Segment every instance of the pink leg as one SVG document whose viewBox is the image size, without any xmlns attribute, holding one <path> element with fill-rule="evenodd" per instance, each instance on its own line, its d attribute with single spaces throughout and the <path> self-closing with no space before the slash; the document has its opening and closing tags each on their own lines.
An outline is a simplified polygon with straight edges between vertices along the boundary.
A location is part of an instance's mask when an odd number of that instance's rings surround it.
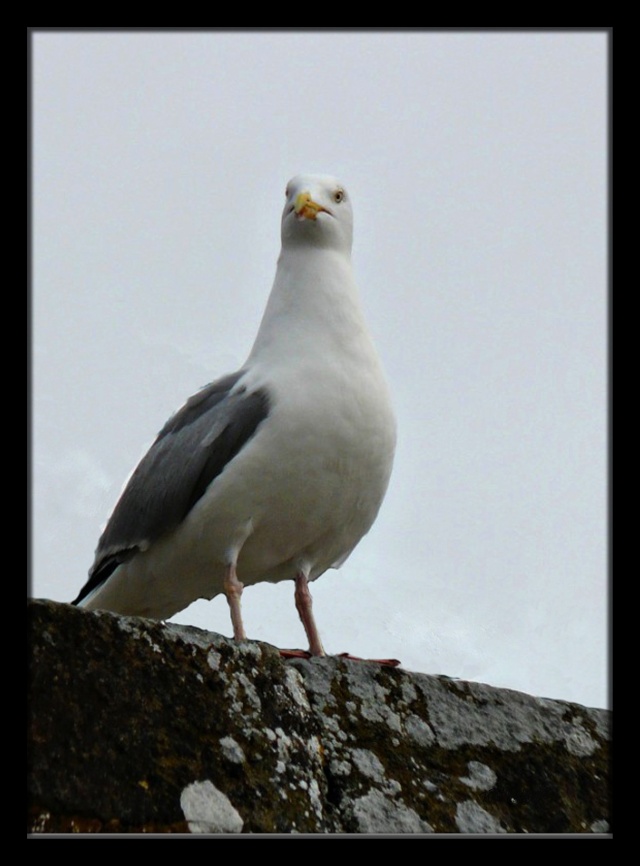
<svg viewBox="0 0 640 866">
<path fill-rule="evenodd" d="M 230 609 L 234 638 L 237 641 L 246 640 L 246 635 L 242 621 L 241 608 L 240 602 L 243 589 L 243 585 L 238 579 L 236 573 L 235 563 L 232 563 L 227 566 L 224 579 L 224 590 Z"/>
<path fill-rule="evenodd" d="M 304 573 L 300 572 L 296 575 L 295 582 L 295 604 L 304 627 L 309 641 L 309 649 L 312 656 L 324 656 L 325 654 L 314 619 L 312 611 L 312 598 L 308 586 L 308 581 L 307 577 Z"/>
</svg>

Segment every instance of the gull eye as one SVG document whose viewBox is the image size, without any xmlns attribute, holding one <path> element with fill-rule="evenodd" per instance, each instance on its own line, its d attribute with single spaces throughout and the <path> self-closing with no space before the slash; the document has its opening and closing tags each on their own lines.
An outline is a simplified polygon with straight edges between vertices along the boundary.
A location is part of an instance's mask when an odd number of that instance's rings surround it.
<svg viewBox="0 0 640 866">
<path fill-rule="evenodd" d="M 345 197 L 345 193 L 343 189 L 338 189 L 334 192 L 333 196 L 333 200 L 337 203 L 341 203 L 344 199 Z"/>
<path fill-rule="evenodd" d="M 285 198 L 288 198 L 289 196 L 289 189 L 288 185 L 285 189 Z"/>
</svg>

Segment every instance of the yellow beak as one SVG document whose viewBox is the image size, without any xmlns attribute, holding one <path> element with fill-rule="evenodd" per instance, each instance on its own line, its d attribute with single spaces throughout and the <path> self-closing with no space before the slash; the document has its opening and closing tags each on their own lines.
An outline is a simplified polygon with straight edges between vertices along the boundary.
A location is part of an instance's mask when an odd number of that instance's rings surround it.
<svg viewBox="0 0 640 866">
<path fill-rule="evenodd" d="M 308 219 L 314 220 L 317 218 L 317 214 L 322 211 L 329 212 L 327 209 L 313 200 L 309 192 L 300 192 L 295 200 L 294 207 L 296 215 Z"/>
</svg>

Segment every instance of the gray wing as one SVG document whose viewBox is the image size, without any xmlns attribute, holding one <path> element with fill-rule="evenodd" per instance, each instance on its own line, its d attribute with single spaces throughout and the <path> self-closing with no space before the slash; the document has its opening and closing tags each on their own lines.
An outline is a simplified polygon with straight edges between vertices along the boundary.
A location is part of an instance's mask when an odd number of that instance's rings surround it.
<svg viewBox="0 0 640 866">
<path fill-rule="evenodd" d="M 95 562 L 89 573 L 89 579 L 72 604 L 78 603 L 108 578 L 118 565 L 178 525 L 204 493 L 210 484 L 253 436 L 269 412 L 269 397 L 264 389 L 249 391 L 241 387 L 232 395 L 231 391 L 245 372 L 241 371 L 210 384 L 191 397 L 181 409 L 169 419 L 132 475 L 116 506 L 98 545 Z"/>
</svg>

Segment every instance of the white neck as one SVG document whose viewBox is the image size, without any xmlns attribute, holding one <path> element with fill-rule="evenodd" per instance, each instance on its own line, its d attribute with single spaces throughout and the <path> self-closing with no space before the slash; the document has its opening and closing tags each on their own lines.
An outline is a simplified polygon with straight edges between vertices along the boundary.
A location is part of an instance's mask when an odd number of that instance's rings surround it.
<svg viewBox="0 0 640 866">
<path fill-rule="evenodd" d="M 301 353 L 306 357 L 328 352 L 372 351 L 372 346 L 364 321 L 349 254 L 343 251 L 305 246 L 292 246 L 284 249 L 279 257 L 274 285 L 248 362 L 259 362 L 268 358 L 273 363 L 283 358 L 283 341 L 287 349 L 286 354 L 290 359 Z"/>
</svg>

